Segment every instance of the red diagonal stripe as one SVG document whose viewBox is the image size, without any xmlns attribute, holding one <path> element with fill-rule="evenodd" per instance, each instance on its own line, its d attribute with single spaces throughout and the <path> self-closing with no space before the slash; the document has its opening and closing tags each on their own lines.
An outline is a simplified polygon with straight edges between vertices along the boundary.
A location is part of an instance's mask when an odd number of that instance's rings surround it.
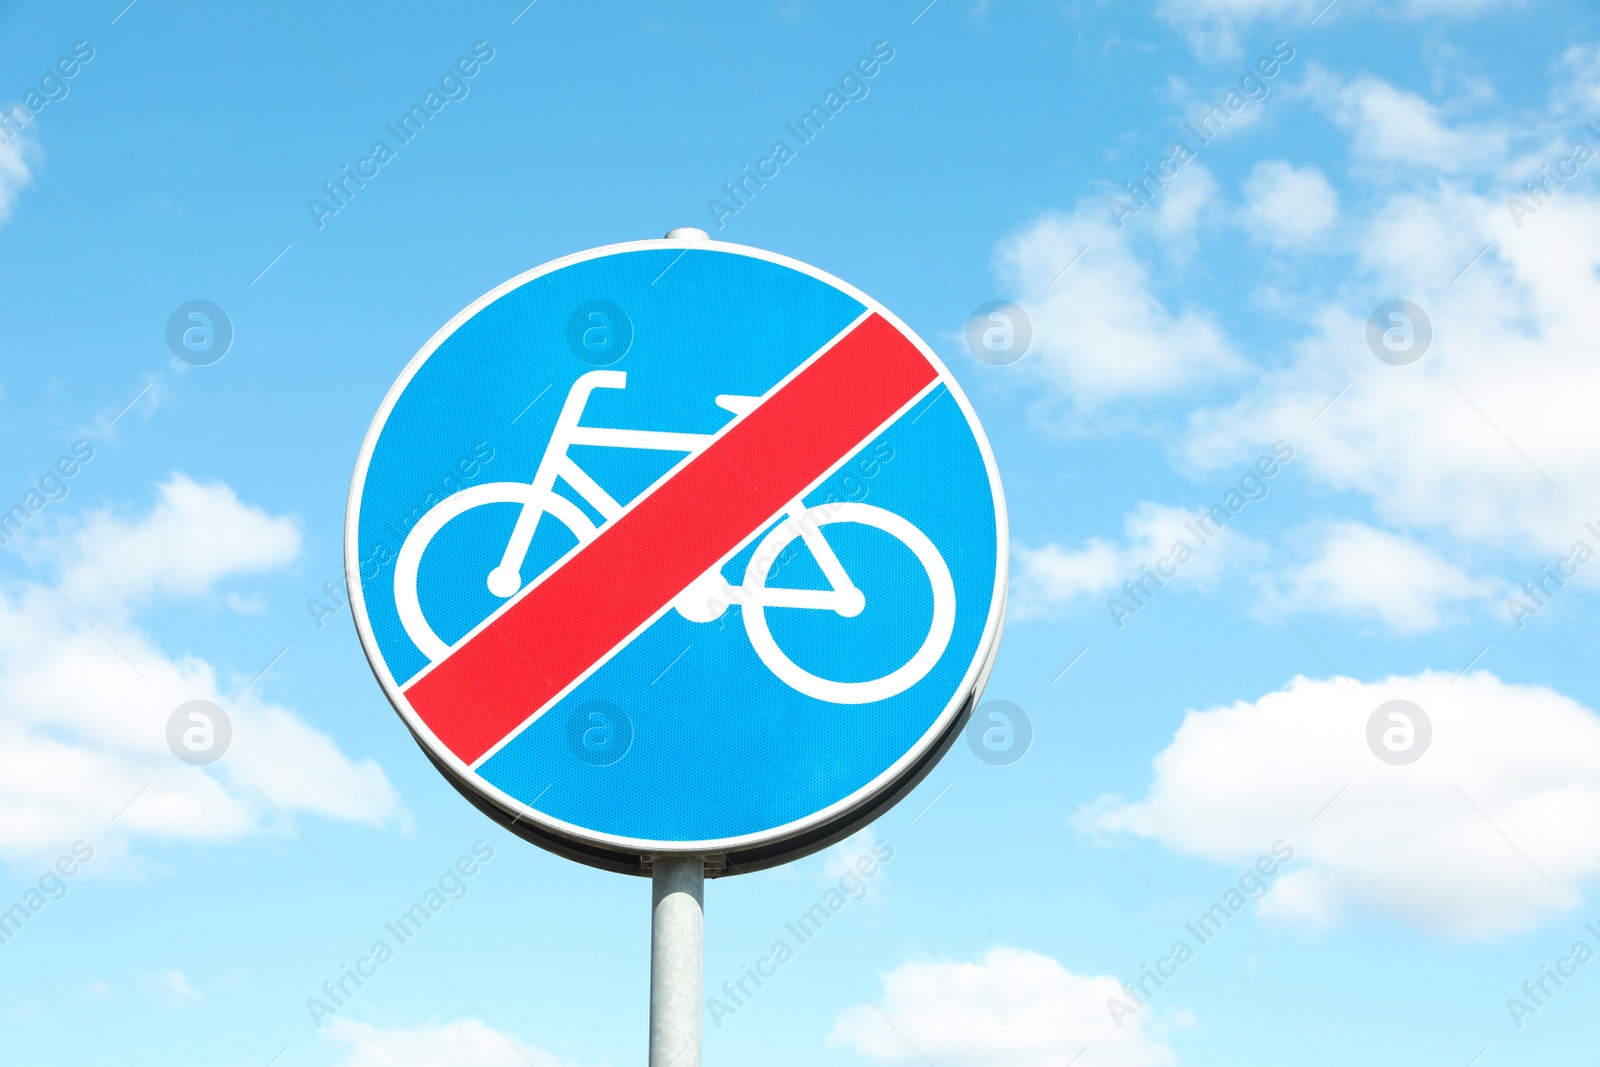
<svg viewBox="0 0 1600 1067">
<path fill-rule="evenodd" d="M 624 641 L 694 580 L 772 519 L 787 504 L 846 456 L 937 377 L 937 371 L 898 330 L 874 313 L 841 338 L 752 413 L 596 537 L 486 627 L 405 690 L 413 708 L 441 741 L 467 764 L 477 760 Z"/>
</svg>

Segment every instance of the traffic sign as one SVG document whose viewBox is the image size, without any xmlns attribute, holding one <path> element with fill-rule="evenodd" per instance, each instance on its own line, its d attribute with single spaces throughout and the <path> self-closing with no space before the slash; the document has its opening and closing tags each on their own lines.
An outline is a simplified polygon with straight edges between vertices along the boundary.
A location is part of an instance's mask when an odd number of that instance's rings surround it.
<svg viewBox="0 0 1600 1067">
<path fill-rule="evenodd" d="M 515 832 L 574 859 L 639 874 L 644 856 L 721 856 L 728 870 L 751 870 L 804 855 L 848 834 L 906 794 L 954 741 L 987 677 L 1001 628 L 1006 586 L 1006 515 L 993 457 L 967 399 L 931 349 L 876 301 L 816 268 L 758 249 L 711 241 L 651 240 L 602 247 L 545 264 L 498 287 L 458 314 L 421 349 L 389 391 L 363 443 L 349 504 L 345 546 L 353 615 L 375 675 L 426 753 L 467 798 Z"/>
</svg>

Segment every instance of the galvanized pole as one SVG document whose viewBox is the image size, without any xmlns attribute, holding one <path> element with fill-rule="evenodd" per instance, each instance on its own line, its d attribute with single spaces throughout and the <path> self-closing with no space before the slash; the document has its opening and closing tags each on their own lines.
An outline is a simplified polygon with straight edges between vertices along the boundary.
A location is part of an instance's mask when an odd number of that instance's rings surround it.
<svg viewBox="0 0 1600 1067">
<path fill-rule="evenodd" d="M 701 1067 L 701 1003 L 703 959 L 703 904 L 704 858 L 699 856 L 655 856 L 652 862 L 652 920 L 649 1067 Z M 690 226 L 671 229 L 664 237 L 689 242 L 710 240 L 707 232 Z"/>
<path fill-rule="evenodd" d="M 697 856 L 656 856 L 652 863 L 652 917 L 649 1067 L 701 1067 L 701 1051 L 704 858 Z"/>
</svg>

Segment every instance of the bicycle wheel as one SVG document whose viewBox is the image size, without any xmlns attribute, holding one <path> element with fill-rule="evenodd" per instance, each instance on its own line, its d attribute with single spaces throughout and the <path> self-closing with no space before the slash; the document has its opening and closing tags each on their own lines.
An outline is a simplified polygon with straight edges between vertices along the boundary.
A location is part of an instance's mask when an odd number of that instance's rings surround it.
<svg viewBox="0 0 1600 1067">
<path fill-rule="evenodd" d="M 420 565 L 428 545 L 444 526 L 467 511 L 490 504 L 511 503 L 542 507 L 542 512 L 563 523 L 582 544 L 593 537 L 597 528 L 581 508 L 559 493 L 552 491 L 539 501 L 532 485 L 518 482 L 493 482 L 470 487 L 452 495 L 425 513 L 408 534 L 396 558 L 394 588 L 396 609 L 405 632 L 430 662 L 437 662 L 449 654 L 450 646 L 437 636 L 422 611 L 418 590 Z M 486 562 L 484 578 L 501 561 L 497 558 Z"/>
<path fill-rule="evenodd" d="M 929 538 L 911 522 L 890 511 L 870 505 L 848 502 L 808 509 L 774 529 L 759 545 L 746 570 L 743 586 L 753 594 L 741 608 L 746 630 L 759 659 L 781 680 L 798 691 L 819 700 L 840 704 L 862 704 L 885 700 L 906 690 L 924 677 L 940 659 L 953 633 L 957 599 L 948 566 Z M 793 539 L 800 536 L 800 524 L 808 522 L 820 527 L 840 523 L 855 523 L 879 529 L 903 543 L 916 557 L 931 583 L 933 607 L 930 629 L 920 648 L 901 667 L 879 678 L 855 682 L 843 682 L 822 678 L 798 666 L 783 652 L 770 632 L 760 595 L 773 563 Z"/>
</svg>

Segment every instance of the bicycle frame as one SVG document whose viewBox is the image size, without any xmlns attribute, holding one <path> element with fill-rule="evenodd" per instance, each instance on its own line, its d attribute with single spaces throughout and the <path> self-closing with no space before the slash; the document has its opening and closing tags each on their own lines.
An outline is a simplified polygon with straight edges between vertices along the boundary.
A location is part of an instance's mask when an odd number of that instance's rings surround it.
<svg viewBox="0 0 1600 1067">
<path fill-rule="evenodd" d="M 686 461 L 705 451 L 716 435 L 582 426 L 580 420 L 595 389 L 623 389 L 627 372 L 603 370 L 584 373 L 571 387 L 532 483 L 532 502 L 548 501 L 559 476 L 608 522 L 621 514 L 625 508 L 572 459 L 568 450 L 577 445 L 684 452 Z M 784 522 L 794 524 L 826 576 L 829 590 L 766 588 L 755 590 L 730 586 L 715 567 L 674 600 L 680 613 L 694 621 L 713 621 L 732 603 L 761 603 L 765 606 L 834 611 L 851 618 L 864 608 L 864 597 L 856 588 L 814 521 L 807 521 L 807 506 L 798 498 L 785 509 Z M 531 502 L 523 505 L 502 559 L 487 577 L 489 590 L 504 600 L 521 589 L 521 567 L 546 508 Z M 736 414 L 745 414 L 760 403 L 759 397 L 719 395 L 715 402 Z M 587 540 L 583 531 L 574 531 L 581 541 Z"/>
<path fill-rule="evenodd" d="M 579 423 L 591 395 L 597 389 L 624 389 L 627 372 L 602 370 L 585 373 L 571 387 L 532 483 L 534 501 L 544 501 L 553 493 L 558 476 L 563 479 L 608 522 L 622 513 L 624 507 L 570 458 L 569 450 L 572 445 L 583 445 L 685 452 L 690 459 L 708 447 L 713 435 L 676 432 L 583 427 Z M 503 557 L 487 578 L 490 591 L 504 600 L 521 588 L 520 570 L 545 507 L 525 504 L 519 515 Z"/>
</svg>

